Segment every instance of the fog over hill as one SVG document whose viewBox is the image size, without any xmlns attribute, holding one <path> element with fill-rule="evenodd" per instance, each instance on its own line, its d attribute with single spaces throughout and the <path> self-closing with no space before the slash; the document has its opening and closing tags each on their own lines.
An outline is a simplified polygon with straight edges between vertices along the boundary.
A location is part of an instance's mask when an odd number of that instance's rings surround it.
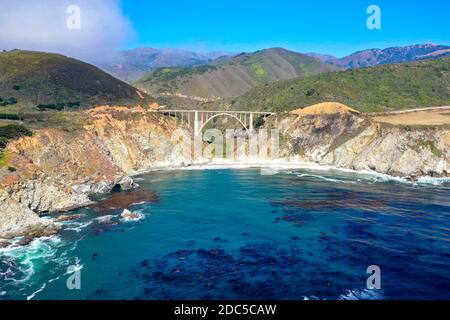
<svg viewBox="0 0 450 320">
<path fill-rule="evenodd" d="M 203 63 L 207 63 L 218 58 L 232 56 L 234 53 L 218 51 L 214 52 L 201 53 L 192 51 L 177 49 L 159 49 L 146 47 L 148 48 L 137 48 L 119 52 L 114 60 L 103 63 L 101 62 L 97 64 L 101 69 L 122 80 L 130 83 L 136 81 L 147 73 L 158 68 L 165 67 L 185 67 Z"/>
</svg>

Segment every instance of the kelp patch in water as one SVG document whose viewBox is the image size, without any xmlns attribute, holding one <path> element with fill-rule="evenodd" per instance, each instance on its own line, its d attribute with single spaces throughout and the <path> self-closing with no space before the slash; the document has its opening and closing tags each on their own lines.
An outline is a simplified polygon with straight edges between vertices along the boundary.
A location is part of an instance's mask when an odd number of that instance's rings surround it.
<svg viewBox="0 0 450 320">
<path fill-rule="evenodd" d="M 144 203 L 153 203 L 159 201 L 159 197 L 155 192 L 141 189 L 135 189 L 131 190 L 117 192 L 114 192 L 106 198 L 98 201 L 89 207 L 101 212 L 108 212 L 128 208 L 133 205 Z"/>
<path fill-rule="evenodd" d="M 236 252 L 219 247 L 179 250 L 161 257 L 151 257 L 140 262 L 131 273 L 134 281 L 141 284 L 141 291 L 136 298 L 141 299 L 163 298 L 172 299 L 275 299 L 292 299 L 304 296 L 325 296 L 338 298 L 341 293 L 338 288 L 343 286 L 351 288 L 355 280 L 341 271 L 332 268 L 321 263 L 312 263 L 309 254 L 294 246 L 282 247 L 269 243 L 262 243 L 248 244 L 242 247 Z"/>
</svg>

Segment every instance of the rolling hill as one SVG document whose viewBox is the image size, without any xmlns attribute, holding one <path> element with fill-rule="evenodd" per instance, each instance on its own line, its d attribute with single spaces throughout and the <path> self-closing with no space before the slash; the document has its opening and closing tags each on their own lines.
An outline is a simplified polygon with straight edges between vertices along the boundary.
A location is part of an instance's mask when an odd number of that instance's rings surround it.
<svg viewBox="0 0 450 320">
<path fill-rule="evenodd" d="M 37 106 L 41 105 L 41 109 L 59 109 L 65 107 L 87 107 L 102 104 L 135 104 L 151 99 L 143 93 L 138 93 L 138 90 L 89 64 L 57 54 L 29 51 L 14 50 L 0 53 L 0 113 L 37 110 Z"/>
<path fill-rule="evenodd" d="M 318 74 L 338 69 L 314 58 L 280 48 L 273 48 L 250 53 L 243 53 L 231 58 L 219 59 L 211 63 L 189 68 L 160 68 L 145 76 L 134 84 L 151 95 L 172 95 L 177 94 L 199 100 L 204 99 L 213 100 L 239 96 L 257 85 L 263 85 L 300 76 L 304 77 Z"/>
<path fill-rule="evenodd" d="M 226 56 L 232 56 L 232 53 L 224 52 L 220 52 L 200 53 L 177 49 L 137 48 L 120 52 L 113 61 L 97 65 L 102 69 L 117 78 L 130 83 L 137 80 L 152 70 L 163 67 L 185 67 L 208 62 Z"/>
<path fill-rule="evenodd" d="M 382 49 L 371 49 L 360 51 L 339 59 L 324 55 L 316 54 L 311 54 L 311 55 L 319 58 L 324 62 L 337 66 L 341 68 L 349 69 L 365 67 L 371 67 L 381 65 L 415 61 L 420 60 L 450 56 L 450 46 L 429 44 L 419 44 L 417 45 L 398 47 L 393 47 L 381 50 Z"/>
<path fill-rule="evenodd" d="M 375 112 L 396 109 L 435 106 L 450 105 L 450 57 L 438 59 L 357 69 L 323 74 L 306 78 L 299 78 L 275 83 L 271 85 L 254 88 L 242 96 L 228 101 L 220 102 L 220 107 L 243 110 L 256 110 L 279 111 L 292 110 L 325 101 L 334 101 L 342 103 L 363 112 Z"/>
</svg>

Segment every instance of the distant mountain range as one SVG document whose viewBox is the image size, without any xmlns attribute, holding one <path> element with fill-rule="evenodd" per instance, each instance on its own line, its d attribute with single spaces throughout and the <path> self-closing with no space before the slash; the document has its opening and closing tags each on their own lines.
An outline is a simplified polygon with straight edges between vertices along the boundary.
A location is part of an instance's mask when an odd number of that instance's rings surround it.
<svg viewBox="0 0 450 320">
<path fill-rule="evenodd" d="M 185 67 L 208 62 L 218 59 L 222 57 L 227 57 L 235 54 L 227 52 L 217 52 L 201 53 L 183 50 L 175 49 L 136 48 L 131 50 L 123 51 L 118 53 L 118 57 L 111 62 L 98 65 L 101 69 L 122 80 L 130 83 L 137 80 L 152 70 L 163 67 Z"/>
<path fill-rule="evenodd" d="M 130 83 L 134 82 L 148 74 L 150 72 L 163 67 L 189 67 L 207 64 L 216 64 L 216 59 L 223 60 L 237 55 L 237 53 L 227 52 L 216 52 L 202 53 L 191 51 L 175 49 L 137 48 L 118 53 L 116 58 L 110 62 L 97 64 L 97 66 L 119 79 Z M 429 44 L 419 44 L 417 45 L 398 47 L 393 47 L 385 49 L 370 49 L 357 52 L 342 58 L 338 58 L 334 56 L 322 53 L 306 53 L 306 55 L 313 57 L 321 61 L 339 68 L 346 69 L 365 67 L 370 67 L 379 65 L 414 61 L 423 59 L 444 57 L 450 55 L 450 46 Z"/>
<path fill-rule="evenodd" d="M 429 44 L 421 44 L 402 47 L 393 47 L 385 49 L 370 49 L 357 52 L 342 58 L 337 58 L 332 56 L 315 53 L 308 54 L 319 59 L 324 62 L 334 65 L 341 68 L 349 69 L 365 67 L 371 67 L 380 65 L 397 63 L 408 62 L 426 59 L 450 56 L 450 46 Z"/>
<path fill-rule="evenodd" d="M 233 54 L 221 52 L 203 54 L 171 49 L 162 50 L 148 48 L 131 50 L 122 53 L 121 63 L 113 65 L 110 73 L 120 73 L 122 79 L 130 80 L 140 75 L 145 75 L 131 85 L 114 77 L 91 64 L 57 54 L 30 51 L 14 50 L 0 53 L 0 114 L 6 114 L 51 109 L 86 107 L 103 104 L 122 104 L 127 105 L 148 104 L 155 95 L 161 104 L 183 108 L 203 107 L 204 103 L 225 99 L 223 103 L 246 109 L 258 109 L 283 110 L 323 101 L 338 101 L 366 111 L 443 104 L 449 104 L 449 82 L 450 46 L 426 44 L 403 47 L 365 50 L 340 59 L 322 54 L 301 54 L 281 48 L 272 48 L 249 53 Z"/>
<path fill-rule="evenodd" d="M 232 57 L 219 59 L 203 65 L 184 68 L 161 68 L 151 72 L 135 83 L 136 86 L 150 94 L 179 94 L 195 98 L 218 99 L 239 96 L 255 86 L 270 84 L 277 81 L 300 77 L 305 77 L 336 70 L 336 67 L 309 56 L 279 48 L 272 48 L 249 53 L 243 53 Z"/>
</svg>

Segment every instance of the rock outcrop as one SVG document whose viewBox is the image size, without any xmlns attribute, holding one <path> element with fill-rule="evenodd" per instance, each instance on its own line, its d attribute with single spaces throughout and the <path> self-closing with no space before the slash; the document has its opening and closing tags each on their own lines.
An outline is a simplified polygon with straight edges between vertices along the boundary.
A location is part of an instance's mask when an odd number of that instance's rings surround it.
<svg viewBox="0 0 450 320">
<path fill-rule="evenodd" d="M 367 118 L 349 112 L 323 115 L 286 116 L 280 123 L 281 136 L 281 157 L 291 158 L 349 169 L 374 171 L 390 175 L 414 179 L 422 176 L 441 177 L 450 177 L 450 131 L 447 126 L 417 127 L 396 127 L 391 125 L 374 122 Z"/>
<path fill-rule="evenodd" d="M 108 192 L 119 186 L 123 189 L 133 188 L 134 184 L 131 174 L 160 166 L 177 165 L 188 161 L 174 151 L 170 135 L 178 127 L 175 121 L 154 113 L 150 113 L 141 108 L 100 107 L 87 111 L 88 120 L 82 129 L 73 132 L 51 129 L 44 129 L 31 136 L 14 141 L 8 145 L 9 165 L 16 168 L 16 172 L 0 171 L 0 238 L 9 238 L 32 233 L 46 235 L 57 232 L 58 226 L 51 222 L 38 218 L 41 214 L 50 212 L 63 211 L 91 204 L 89 195 Z"/>
<path fill-rule="evenodd" d="M 99 107 L 86 112 L 87 119 L 83 127 L 71 132 L 53 129 L 40 130 L 30 137 L 25 137 L 8 144 L 8 166 L 13 167 L 15 171 L 0 169 L 0 239 L 25 235 L 31 237 L 52 235 L 61 228 L 56 222 L 41 218 L 43 214 L 71 209 L 91 204 L 90 195 L 108 192 L 116 188 L 126 189 L 134 187 L 132 174 L 155 168 L 188 164 L 192 160 L 183 158 L 182 153 L 171 139 L 172 134 L 180 125 L 175 119 L 140 108 Z M 280 141 L 281 157 L 358 170 L 370 170 L 396 176 L 408 177 L 413 179 L 421 176 L 450 177 L 450 132 L 447 126 L 421 127 L 399 127 L 375 122 L 361 115 L 344 111 L 333 114 L 304 114 L 273 117 L 266 122 L 267 127 L 272 127 L 276 117 L 281 134 Z M 121 200 L 116 199 L 106 206 L 115 207 Z M 138 197 L 156 197 L 143 194 Z"/>
</svg>

